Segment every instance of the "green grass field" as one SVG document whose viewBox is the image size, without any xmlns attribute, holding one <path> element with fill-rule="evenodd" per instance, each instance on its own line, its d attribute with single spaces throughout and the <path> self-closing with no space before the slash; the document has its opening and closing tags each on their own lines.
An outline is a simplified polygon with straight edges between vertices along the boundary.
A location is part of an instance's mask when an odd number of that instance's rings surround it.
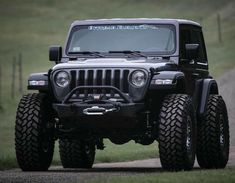
<svg viewBox="0 0 235 183">
<path fill-rule="evenodd" d="M 164 172 L 152 173 L 147 175 L 143 174 L 140 174 L 128 176 L 119 176 L 95 179 L 94 181 L 90 181 L 88 182 L 95 183 L 106 183 L 110 182 L 115 183 L 141 183 L 145 182 L 146 183 L 193 183 L 197 182 L 204 183 L 231 183 L 235 182 L 235 169 L 226 169 L 224 170 L 195 170 L 188 172 Z"/>
<path fill-rule="evenodd" d="M 0 64 L 2 68 L 3 74 L 1 78 L 2 82 L 2 87 L 0 104 L 3 108 L 0 112 L 0 168 L 17 166 L 15 161 L 14 144 L 14 130 L 15 112 L 21 95 L 17 90 L 14 98 L 10 96 L 11 90 L 12 62 L 13 56 L 18 57 L 18 53 L 22 53 L 23 59 L 23 65 L 24 93 L 27 93 L 26 86 L 28 75 L 33 72 L 47 71 L 53 64 L 48 61 L 48 45 L 57 44 L 63 45 L 66 38 L 68 29 L 72 21 L 79 19 L 111 18 L 116 17 L 150 17 L 183 18 L 190 19 L 201 22 L 203 26 L 208 53 L 211 74 L 214 76 L 219 76 L 227 70 L 235 67 L 235 54 L 234 50 L 235 42 L 235 2 L 231 0 L 216 0 L 212 1 L 208 0 L 189 1 L 185 0 L 178 1 L 170 0 L 147 0 L 143 1 L 137 0 L 121 0 L 117 1 L 103 0 L 79 0 L 75 1 L 49 0 L 32 1 L 28 0 L 1 0 L 0 3 Z M 96 161 L 100 162 L 121 161 L 125 160 L 142 159 L 157 156 L 157 151 L 156 144 L 149 146 L 136 145 L 135 143 L 129 143 L 123 146 L 113 146 L 110 142 L 106 141 L 107 150 L 98 152 Z M 218 40 L 218 32 L 216 19 L 218 12 L 221 16 L 222 38 L 222 44 Z M 54 160 L 55 164 L 59 162 L 58 150 L 56 150 Z M 16 89 L 18 89 L 18 81 L 16 81 Z M 19 78 L 17 72 L 15 77 Z"/>
</svg>

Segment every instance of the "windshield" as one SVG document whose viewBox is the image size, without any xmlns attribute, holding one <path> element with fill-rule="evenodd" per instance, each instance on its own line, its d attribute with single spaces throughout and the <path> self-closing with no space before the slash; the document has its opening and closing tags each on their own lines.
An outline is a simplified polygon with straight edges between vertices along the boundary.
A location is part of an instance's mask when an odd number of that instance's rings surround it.
<svg viewBox="0 0 235 183">
<path fill-rule="evenodd" d="M 100 25 L 78 26 L 74 27 L 71 32 L 66 50 L 68 54 L 75 54 L 81 52 L 99 52 L 106 53 L 126 51 L 151 52 L 158 54 L 170 54 L 174 52 L 175 48 L 175 29 L 173 25 L 144 24 L 128 24 L 118 25 Z"/>
</svg>

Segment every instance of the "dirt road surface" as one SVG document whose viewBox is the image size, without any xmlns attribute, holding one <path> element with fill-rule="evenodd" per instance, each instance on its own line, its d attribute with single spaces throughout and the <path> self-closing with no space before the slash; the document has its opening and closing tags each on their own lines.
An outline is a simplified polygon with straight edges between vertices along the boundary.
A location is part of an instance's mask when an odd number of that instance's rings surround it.
<svg viewBox="0 0 235 183">
<path fill-rule="evenodd" d="M 227 106 L 228 113 L 230 125 L 230 139 L 231 145 L 235 146 L 235 69 L 227 72 L 219 78 L 218 79 L 217 81 L 219 86 L 219 91 L 225 101 L 225 102 Z"/>
<path fill-rule="evenodd" d="M 103 163 L 95 164 L 93 168 L 89 170 L 87 169 L 64 169 L 60 166 L 56 167 L 56 166 L 52 167 L 46 172 L 23 172 L 19 169 L 15 169 L 3 171 L 0 171 L 0 183 L 8 183 L 12 182 L 19 183 L 32 183 L 30 182 L 39 183 L 56 183 L 60 182 L 61 183 L 65 183 L 69 182 L 70 183 L 77 182 L 82 183 L 91 181 L 92 179 L 103 178 L 107 178 L 113 176 L 124 176 L 138 174 L 148 174 L 159 173 L 163 171 L 161 168 L 160 161 L 157 157 L 156 159 L 140 160 L 129 162 L 107 163 Z M 231 149 L 230 158 L 227 167 L 235 167 L 235 145 Z M 195 161 L 195 169 L 198 169 L 198 165 Z"/>
<path fill-rule="evenodd" d="M 141 160 L 129 162 L 109 163 L 103 163 L 95 164 L 93 169 L 89 170 L 79 169 L 64 169 L 61 167 L 51 167 L 48 172 L 23 172 L 19 169 L 15 169 L 3 171 L 0 171 L 0 183 L 14 182 L 21 183 L 34 182 L 38 183 L 49 182 L 55 183 L 60 182 L 71 182 L 69 183 L 77 182 L 81 183 L 84 182 L 88 182 L 93 179 L 96 179 L 100 177 L 105 177 L 107 178 L 113 176 L 124 176 L 132 174 L 145 174 L 158 173 L 162 171 L 160 161 L 157 157 L 156 159 Z M 235 70 L 231 70 L 218 79 L 219 88 L 220 92 L 224 99 L 227 105 L 230 123 L 230 133 L 231 139 L 230 156 L 229 161 L 227 167 L 235 167 L 235 111 Z M 195 169 L 199 168 L 198 167 L 197 163 L 195 163 Z"/>
</svg>

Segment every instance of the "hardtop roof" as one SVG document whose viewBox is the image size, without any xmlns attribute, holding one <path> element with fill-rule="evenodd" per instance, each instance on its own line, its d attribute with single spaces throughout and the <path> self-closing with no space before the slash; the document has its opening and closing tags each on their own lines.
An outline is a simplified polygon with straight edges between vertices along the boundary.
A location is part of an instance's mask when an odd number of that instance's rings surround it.
<svg viewBox="0 0 235 183">
<path fill-rule="evenodd" d="M 180 19 L 175 19 L 157 18 L 114 18 L 112 19 L 99 19 L 81 20 L 77 20 L 72 23 L 72 26 L 79 25 L 86 25 L 97 24 L 95 25 L 104 24 L 120 24 L 137 23 L 143 23 L 168 24 L 183 24 L 192 25 L 200 27 L 202 26 L 198 23 L 190 20 Z"/>
</svg>

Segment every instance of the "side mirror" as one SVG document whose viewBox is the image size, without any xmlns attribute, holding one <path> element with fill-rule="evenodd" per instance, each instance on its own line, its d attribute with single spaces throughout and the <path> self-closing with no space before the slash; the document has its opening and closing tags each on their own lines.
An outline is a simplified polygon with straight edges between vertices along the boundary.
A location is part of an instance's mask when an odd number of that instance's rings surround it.
<svg viewBox="0 0 235 183">
<path fill-rule="evenodd" d="M 198 56 L 199 44 L 185 44 L 186 54 L 186 59 L 192 61 L 190 60 L 194 60 L 198 58 Z"/>
<path fill-rule="evenodd" d="M 62 48 L 63 47 L 59 46 L 55 45 L 57 46 L 50 46 L 49 51 L 49 60 L 51 61 L 55 61 L 57 63 L 61 60 L 62 56 Z"/>
</svg>

